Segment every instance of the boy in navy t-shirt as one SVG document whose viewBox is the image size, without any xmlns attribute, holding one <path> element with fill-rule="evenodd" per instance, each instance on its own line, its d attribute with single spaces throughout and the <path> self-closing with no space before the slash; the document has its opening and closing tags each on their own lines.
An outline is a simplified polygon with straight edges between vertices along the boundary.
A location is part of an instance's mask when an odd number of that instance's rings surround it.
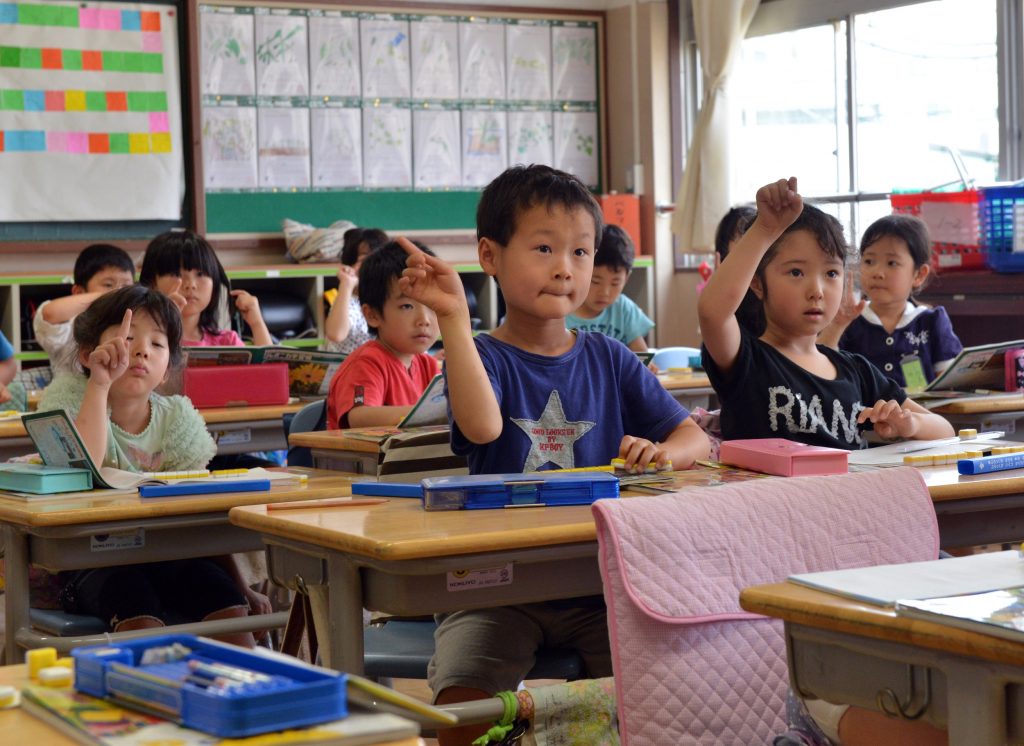
<svg viewBox="0 0 1024 746">
<path fill-rule="evenodd" d="M 478 257 L 485 271 L 496 278 L 506 301 L 507 316 L 493 334 L 473 337 L 462 283 L 453 268 L 400 239 L 410 255 L 401 286 L 404 293 L 436 311 L 445 349 L 453 451 L 466 456 L 471 473 L 495 473 L 605 465 L 618 456 L 632 469 L 653 462 L 685 469 L 710 451 L 707 437 L 628 348 L 604 335 L 566 329 L 566 317 L 582 304 L 588 293 L 602 221 L 599 206 L 577 178 L 545 166 L 518 166 L 506 171 L 484 189 L 477 212 Z M 584 661 L 588 677 L 611 675 L 606 615 L 601 597 L 451 613 L 440 620 L 429 678 L 438 704 L 482 698 L 516 687 L 528 672 L 540 647 L 577 649 Z M 467 743 L 486 728 L 470 727 L 440 733 L 442 745 Z"/>
</svg>

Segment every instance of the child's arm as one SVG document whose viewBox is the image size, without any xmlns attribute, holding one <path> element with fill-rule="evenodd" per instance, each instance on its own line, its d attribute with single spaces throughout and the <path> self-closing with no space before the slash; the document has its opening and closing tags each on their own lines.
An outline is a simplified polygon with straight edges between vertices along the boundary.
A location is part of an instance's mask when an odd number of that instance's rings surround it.
<svg viewBox="0 0 1024 746">
<path fill-rule="evenodd" d="M 89 353 L 86 365 L 90 373 L 76 423 L 84 444 L 94 462 L 101 467 L 106 454 L 108 433 L 110 422 L 107 409 L 110 385 L 124 374 L 129 365 L 129 352 L 127 342 L 132 316 L 132 309 L 126 309 L 118 335 L 95 348 Z"/>
<path fill-rule="evenodd" d="M 803 201 L 797 190 L 797 179 L 792 177 L 760 188 L 756 194 L 757 216 L 754 222 L 738 241 L 721 265 L 713 274 L 699 297 L 698 306 L 699 323 L 704 344 L 712 358 L 723 373 L 727 373 L 732 367 L 740 348 L 741 333 L 735 315 L 750 285 L 762 257 L 783 232 L 802 213 Z"/>
<path fill-rule="evenodd" d="M 625 468 L 631 472 L 636 466 L 638 470 L 646 469 L 647 464 L 654 462 L 659 469 L 671 462 L 672 468 L 677 470 L 691 468 L 697 459 L 706 459 L 710 452 L 710 442 L 705 432 L 688 416 L 658 444 L 642 438 L 626 435 L 620 444 L 619 457 L 625 461 Z"/>
<path fill-rule="evenodd" d="M 500 436 L 503 426 L 501 412 L 489 379 L 473 340 L 469 311 L 460 277 L 450 266 L 438 258 L 425 254 L 404 237 L 397 241 L 408 253 L 407 267 L 399 281 L 399 285 L 405 295 L 429 307 L 436 313 L 445 351 L 447 381 L 452 415 L 460 430 L 471 443 L 482 444 L 492 442 Z"/>
<path fill-rule="evenodd" d="M 644 352 L 648 350 L 648 347 L 644 338 L 641 336 L 630 341 L 627 345 L 629 349 L 635 352 Z"/>
<path fill-rule="evenodd" d="M 87 292 L 64 296 L 52 299 L 41 308 L 42 319 L 51 324 L 61 324 L 69 321 L 84 311 L 97 299 L 106 293 L 104 292 Z"/>
<path fill-rule="evenodd" d="M 4 387 L 14 379 L 17 373 L 17 363 L 15 358 L 12 356 L 0 362 L 0 386 L 4 386 Z"/>
<path fill-rule="evenodd" d="M 354 428 L 384 426 L 395 426 L 412 410 L 413 406 L 372 406 L 360 405 L 352 408 L 347 413 L 349 427 Z"/>
<path fill-rule="evenodd" d="M 836 316 L 830 324 L 819 334 L 818 342 L 833 349 L 839 349 L 839 344 L 841 337 L 851 323 L 863 312 L 867 302 L 865 298 L 859 296 L 854 292 L 853 283 L 847 278 L 843 299 Z"/>
<path fill-rule="evenodd" d="M 337 273 L 338 283 L 338 293 L 325 321 L 325 336 L 332 342 L 339 343 L 345 340 L 349 335 L 351 327 L 351 321 L 349 317 L 349 303 L 358 284 L 358 279 L 354 269 L 343 264 Z"/>
<path fill-rule="evenodd" d="M 258 299 L 244 290 L 233 290 L 229 293 L 235 298 L 235 304 L 253 333 L 253 345 L 258 346 L 272 345 L 273 341 L 260 311 Z"/>
<path fill-rule="evenodd" d="M 857 419 L 858 423 L 872 422 L 876 433 L 881 437 L 887 439 L 907 439 L 930 440 L 952 437 L 954 433 L 952 425 L 943 417 L 930 411 L 908 398 L 901 405 L 894 400 L 880 400 L 872 406 L 861 411 Z"/>
</svg>

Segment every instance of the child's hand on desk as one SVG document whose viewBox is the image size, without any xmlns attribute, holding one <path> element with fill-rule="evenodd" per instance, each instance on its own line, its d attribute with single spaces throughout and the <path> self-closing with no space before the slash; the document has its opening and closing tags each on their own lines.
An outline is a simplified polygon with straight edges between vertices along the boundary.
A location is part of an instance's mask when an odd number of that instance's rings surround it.
<svg viewBox="0 0 1024 746">
<path fill-rule="evenodd" d="M 354 267 L 345 265 L 341 265 L 337 272 L 338 286 L 339 296 L 352 297 L 358 285 L 358 274 Z"/>
<path fill-rule="evenodd" d="M 438 317 L 452 317 L 463 312 L 468 318 L 468 307 L 461 279 L 454 269 L 441 259 L 422 252 L 406 238 L 400 237 L 396 240 L 408 254 L 407 267 L 399 281 L 399 287 L 406 296 L 425 305 L 436 313 Z"/>
<path fill-rule="evenodd" d="M 129 335 L 132 316 L 132 309 L 126 309 L 122 322 L 115 335 L 99 345 L 88 354 L 87 360 L 83 361 L 90 371 L 89 382 L 106 388 L 125 373 L 129 365 L 129 351 L 127 339 Z"/>
<path fill-rule="evenodd" d="M 653 462 L 659 470 L 665 467 L 670 461 L 667 452 L 658 444 L 642 438 L 626 435 L 621 441 L 618 456 L 624 460 L 624 468 L 630 472 L 636 471 L 641 472 L 645 471 L 648 465 Z"/>
<path fill-rule="evenodd" d="M 797 190 L 797 177 L 790 177 L 762 187 L 756 193 L 757 216 L 750 229 L 759 229 L 770 235 L 773 240 L 795 221 L 801 214 L 803 207 L 802 198 Z"/>
<path fill-rule="evenodd" d="M 235 305 L 237 309 L 251 328 L 261 319 L 260 309 L 258 299 L 245 290 L 231 290 L 230 295 L 235 298 Z"/>
<path fill-rule="evenodd" d="M 899 438 L 906 439 L 911 438 L 916 434 L 918 423 L 914 414 L 906 404 L 911 400 L 907 399 L 902 406 L 894 400 L 880 400 L 871 407 L 866 408 L 860 412 L 856 421 L 861 424 L 870 421 L 873 425 L 874 431 L 881 437 L 887 439 Z"/>
</svg>

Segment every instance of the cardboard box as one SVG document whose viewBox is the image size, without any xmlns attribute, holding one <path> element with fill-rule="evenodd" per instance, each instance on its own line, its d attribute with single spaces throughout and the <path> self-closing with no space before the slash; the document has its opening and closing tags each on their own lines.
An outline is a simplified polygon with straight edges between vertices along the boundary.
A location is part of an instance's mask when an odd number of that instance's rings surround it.
<svg viewBox="0 0 1024 746">
<path fill-rule="evenodd" d="M 598 201 L 602 208 L 604 219 L 606 223 L 620 226 L 628 233 L 636 248 L 637 255 L 644 254 L 641 239 L 639 197 L 633 194 L 621 194 L 613 193 L 598 196 Z"/>
</svg>

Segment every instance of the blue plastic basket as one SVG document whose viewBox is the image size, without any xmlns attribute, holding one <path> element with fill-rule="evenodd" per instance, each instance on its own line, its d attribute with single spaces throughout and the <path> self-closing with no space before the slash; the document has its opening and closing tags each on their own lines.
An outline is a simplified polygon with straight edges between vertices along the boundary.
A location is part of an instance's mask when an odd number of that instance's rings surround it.
<svg viewBox="0 0 1024 746">
<path fill-rule="evenodd" d="M 1024 272 L 1024 252 L 1014 252 L 1016 213 L 1024 210 L 1024 184 L 1011 186 L 987 187 L 982 188 L 983 195 L 982 212 L 984 240 L 987 248 L 987 260 L 990 267 L 999 272 Z"/>
</svg>

